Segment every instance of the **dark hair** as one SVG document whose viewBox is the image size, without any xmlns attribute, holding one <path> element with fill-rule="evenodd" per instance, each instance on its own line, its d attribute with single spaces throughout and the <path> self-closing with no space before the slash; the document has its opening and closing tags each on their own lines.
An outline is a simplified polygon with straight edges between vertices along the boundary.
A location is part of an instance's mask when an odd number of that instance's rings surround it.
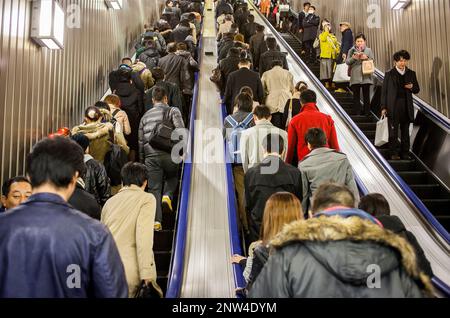
<svg viewBox="0 0 450 318">
<path fill-rule="evenodd" d="M 248 21 L 249 23 L 253 23 L 255 20 L 255 16 L 251 14 L 248 16 Z"/>
<path fill-rule="evenodd" d="M 252 63 L 252 62 L 249 58 L 245 57 L 241 57 L 239 61 L 239 64 L 243 64 L 247 65 Z"/>
<path fill-rule="evenodd" d="M 85 117 L 93 121 L 98 121 L 102 116 L 102 114 L 98 107 L 93 106 L 89 106 L 85 111 Z"/>
<path fill-rule="evenodd" d="M 275 38 L 273 37 L 269 37 L 266 39 L 266 43 L 268 48 L 273 50 L 276 49 L 277 46 L 277 42 Z"/>
<path fill-rule="evenodd" d="M 248 113 L 252 112 L 253 108 L 253 100 L 251 96 L 249 94 L 245 93 L 238 94 L 235 100 L 235 103 L 238 107 L 239 110 L 244 112 Z"/>
<path fill-rule="evenodd" d="M 265 27 L 262 25 L 257 25 L 256 27 L 256 31 L 260 33 L 265 31 Z"/>
<path fill-rule="evenodd" d="M 110 107 L 109 107 L 108 103 L 107 103 L 103 101 L 99 101 L 97 102 L 96 102 L 94 106 L 98 108 L 99 109 L 104 109 L 110 111 L 111 111 Z"/>
<path fill-rule="evenodd" d="M 298 90 L 301 93 L 306 90 L 308 89 L 308 87 L 307 83 L 303 82 L 305 81 L 300 81 L 296 84 L 295 88 L 297 92 Z M 301 88 L 302 86 L 306 87 L 305 89 L 301 90 Z"/>
<path fill-rule="evenodd" d="M 82 148 L 85 153 L 88 147 L 89 147 L 90 143 L 89 139 L 83 134 L 81 133 L 77 133 L 71 137 L 72 139 L 73 140 Z"/>
<path fill-rule="evenodd" d="M 169 43 L 167 46 L 167 52 L 170 53 L 175 53 L 176 51 L 176 43 Z"/>
<path fill-rule="evenodd" d="M 366 36 L 362 33 L 358 33 L 360 34 L 357 34 L 355 38 L 355 42 L 359 39 L 364 39 L 362 40 L 366 41 Z"/>
<path fill-rule="evenodd" d="M 305 2 L 303 5 L 303 7 L 310 6 L 311 6 L 311 3 L 309 2 Z"/>
<path fill-rule="evenodd" d="M 157 86 L 156 86 L 153 88 L 152 97 L 155 102 L 162 102 L 165 96 L 166 97 L 167 97 L 167 93 L 165 89 L 161 87 Z"/>
<path fill-rule="evenodd" d="M 166 6 L 168 6 L 171 2 L 173 5 L 173 1 L 171 0 L 167 0 L 166 2 Z"/>
<path fill-rule="evenodd" d="M 312 210 L 314 214 L 321 212 L 328 208 L 336 206 L 344 206 L 350 208 L 354 208 L 355 202 L 355 197 L 352 191 L 347 187 L 339 184 L 333 183 L 324 183 L 316 190 L 312 199 Z"/>
<path fill-rule="evenodd" d="M 147 179 L 147 170 L 145 165 L 140 163 L 132 162 L 128 162 L 130 163 L 125 164 L 121 171 L 122 182 L 123 186 L 128 186 L 135 185 L 140 187 L 144 185 L 144 184 Z"/>
<path fill-rule="evenodd" d="M 259 120 L 264 119 L 268 119 L 271 117 L 271 113 L 270 108 L 264 105 L 259 105 L 254 109 L 253 113 Z"/>
<path fill-rule="evenodd" d="M 185 43 L 181 42 L 178 42 L 176 46 L 177 50 L 182 51 L 186 51 L 187 49 L 187 45 Z"/>
<path fill-rule="evenodd" d="M 308 142 L 312 147 L 314 149 L 325 147 L 327 144 L 327 138 L 323 130 L 319 128 L 312 128 L 307 131 L 307 132 L 305 136 L 305 141 L 308 145 Z"/>
<path fill-rule="evenodd" d="M 411 56 L 409 52 L 405 50 L 401 50 L 397 52 L 396 52 L 393 57 L 394 61 L 399 62 L 402 58 L 408 61 L 411 59 Z"/>
<path fill-rule="evenodd" d="M 317 101 L 317 96 L 315 92 L 311 90 L 308 89 L 301 93 L 300 98 L 301 104 L 303 105 L 309 103 L 316 103 Z"/>
<path fill-rule="evenodd" d="M 15 183 L 25 182 L 31 185 L 30 181 L 25 177 L 23 176 L 17 176 L 5 181 L 2 186 L 2 195 L 6 197 L 7 197 L 10 191 L 11 186 Z"/>
<path fill-rule="evenodd" d="M 272 63 L 272 68 L 277 67 L 275 66 L 279 66 L 282 67 L 283 65 L 282 61 L 278 60 L 273 60 Z"/>
<path fill-rule="evenodd" d="M 391 213 L 389 203 L 383 195 L 376 193 L 372 193 L 374 194 L 369 194 L 363 197 L 360 202 L 358 208 L 370 214 L 375 217 L 385 216 L 389 216 Z"/>
<path fill-rule="evenodd" d="M 159 67 L 156 67 L 151 70 L 151 71 L 153 78 L 157 81 L 164 80 L 165 76 L 165 73 L 163 69 Z"/>
<path fill-rule="evenodd" d="M 77 172 L 81 175 L 85 173 L 84 153 L 81 147 L 73 140 L 61 137 L 54 138 L 46 138 L 36 144 L 33 148 L 31 153 L 27 156 L 26 165 L 27 172 L 30 177 L 31 184 L 34 189 L 48 182 L 58 188 L 67 188 Z"/>
<path fill-rule="evenodd" d="M 121 63 L 124 64 L 126 64 L 124 62 L 128 61 L 132 63 L 132 59 L 129 57 L 126 57 L 122 58 L 122 59 Z"/>
<path fill-rule="evenodd" d="M 190 27 L 189 20 L 187 19 L 183 19 L 179 24 L 179 26 Z"/>
<path fill-rule="evenodd" d="M 248 86 L 243 86 L 240 90 L 239 94 L 240 93 L 246 93 L 252 97 L 253 99 L 254 94 L 252 88 L 251 88 Z"/>
<path fill-rule="evenodd" d="M 310 8 L 314 8 L 312 9 L 316 10 L 316 7 L 314 5 L 310 5 Z"/>
<path fill-rule="evenodd" d="M 263 140 L 262 144 L 263 148 L 268 153 L 272 153 L 276 152 L 280 154 L 280 155 L 283 153 L 285 144 L 284 140 L 280 134 L 268 134 Z"/>
</svg>

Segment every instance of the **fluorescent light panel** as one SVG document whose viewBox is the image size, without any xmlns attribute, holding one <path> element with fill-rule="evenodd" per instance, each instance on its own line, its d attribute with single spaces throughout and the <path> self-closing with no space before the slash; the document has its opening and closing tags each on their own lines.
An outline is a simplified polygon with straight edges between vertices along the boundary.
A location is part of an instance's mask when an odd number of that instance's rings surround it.
<svg viewBox="0 0 450 318">
<path fill-rule="evenodd" d="M 54 50 L 64 48 L 65 17 L 63 9 L 57 1 L 53 0 L 34 0 L 32 6 L 32 22 L 31 37 L 35 42 L 44 47 Z"/>
</svg>

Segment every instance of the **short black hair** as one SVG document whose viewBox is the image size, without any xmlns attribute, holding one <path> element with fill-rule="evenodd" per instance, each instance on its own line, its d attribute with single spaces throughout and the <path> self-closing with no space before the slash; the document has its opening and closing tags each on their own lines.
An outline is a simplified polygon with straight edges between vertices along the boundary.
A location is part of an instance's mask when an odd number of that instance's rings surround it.
<svg viewBox="0 0 450 318">
<path fill-rule="evenodd" d="M 316 10 L 316 7 L 312 5 L 310 5 L 310 8 L 314 8 L 312 9 Z"/>
<path fill-rule="evenodd" d="M 84 174 L 85 170 L 84 157 L 84 151 L 77 143 L 70 139 L 61 137 L 54 138 L 46 138 L 39 142 L 33 147 L 32 151 L 28 156 L 26 162 L 26 169 L 30 179 L 32 187 L 35 188 L 47 183 L 49 183 L 58 188 L 67 188 L 78 171 L 80 176 Z"/>
<path fill-rule="evenodd" d="M 164 80 L 165 76 L 165 73 L 163 69 L 159 67 L 156 67 L 151 70 L 151 71 L 153 78 L 157 81 Z"/>
<path fill-rule="evenodd" d="M 253 114 L 260 120 L 265 119 L 269 119 L 271 116 L 271 112 L 268 106 L 263 105 L 259 105 L 254 109 Z"/>
<path fill-rule="evenodd" d="M 372 193 L 374 194 L 369 194 L 363 197 L 360 202 L 358 208 L 370 214 L 375 217 L 385 216 L 389 216 L 391 213 L 389 203 L 383 195 L 376 193 Z"/>
<path fill-rule="evenodd" d="M 10 191 L 11 186 L 15 183 L 25 182 L 31 185 L 31 182 L 24 176 L 18 176 L 9 179 L 4 182 L 2 186 L 2 195 L 6 197 L 7 197 Z"/>
<path fill-rule="evenodd" d="M 70 138 L 73 140 L 86 152 L 86 149 L 89 147 L 90 143 L 89 139 L 83 134 L 82 133 L 78 133 L 74 135 Z"/>
<path fill-rule="evenodd" d="M 97 101 L 94 106 L 98 108 L 99 109 L 104 109 L 110 111 L 111 111 L 110 107 L 109 107 L 108 103 L 107 103 L 103 101 Z"/>
<path fill-rule="evenodd" d="M 253 23 L 255 20 L 255 16 L 251 14 L 248 16 L 248 22 Z"/>
<path fill-rule="evenodd" d="M 135 185 L 140 187 L 144 185 L 144 184 L 147 179 L 147 169 L 145 165 L 140 163 L 133 162 L 129 162 L 122 168 L 121 173 L 122 180 L 123 186 L 128 186 Z"/>
<path fill-rule="evenodd" d="M 239 94 L 240 93 L 245 93 L 249 94 L 253 99 L 254 95 L 252 88 L 248 86 L 243 86 L 240 90 Z"/>
<path fill-rule="evenodd" d="M 284 150 L 285 144 L 284 140 L 280 134 L 268 134 L 263 140 L 262 145 L 264 150 L 268 153 L 272 153 L 276 152 L 277 153 L 282 154 Z"/>
<path fill-rule="evenodd" d="M 167 52 L 170 53 L 175 53 L 176 51 L 176 43 L 174 42 L 170 43 L 167 46 Z"/>
<path fill-rule="evenodd" d="M 235 100 L 235 103 L 240 111 L 248 113 L 252 112 L 253 108 L 253 100 L 251 96 L 249 94 L 245 93 L 238 94 Z"/>
<path fill-rule="evenodd" d="M 273 50 L 277 48 L 277 42 L 275 38 L 273 37 L 268 37 L 266 40 L 266 44 L 268 48 Z"/>
<path fill-rule="evenodd" d="M 362 40 L 366 41 L 366 36 L 362 33 L 358 33 L 360 34 L 357 34 L 355 38 L 355 42 L 359 39 L 364 39 Z"/>
<path fill-rule="evenodd" d="M 265 31 L 265 27 L 262 25 L 257 25 L 256 27 L 256 31 L 259 33 L 261 33 Z"/>
<path fill-rule="evenodd" d="M 305 136 L 305 141 L 306 143 L 311 145 L 313 149 L 321 148 L 326 146 L 327 144 L 327 138 L 324 132 L 321 128 L 312 128 L 307 131 L 307 132 Z"/>
<path fill-rule="evenodd" d="M 327 209 L 333 207 L 338 206 L 342 206 L 350 208 L 354 208 L 355 204 L 355 197 L 352 191 L 347 187 L 343 185 L 330 182 L 321 185 L 315 192 L 312 199 L 312 210 L 314 214 L 322 212 Z"/>
<path fill-rule="evenodd" d="M 249 58 L 245 57 L 241 57 L 239 61 L 239 64 L 248 65 L 252 63 L 252 62 Z"/>
<path fill-rule="evenodd" d="M 311 3 L 309 2 L 305 2 L 303 5 L 303 7 L 310 6 L 311 6 Z"/>
<path fill-rule="evenodd" d="M 132 59 L 129 57 L 126 57 L 122 58 L 122 62 L 121 60 L 122 64 L 124 64 L 124 62 L 128 61 L 132 63 Z"/>
<path fill-rule="evenodd" d="M 156 86 L 153 88 L 152 97 L 155 102 L 162 102 L 165 96 L 166 97 L 167 97 L 167 93 L 165 89 L 162 87 Z"/>
<path fill-rule="evenodd" d="M 411 59 L 411 56 L 409 52 L 405 50 L 401 50 L 397 52 L 393 55 L 394 62 L 395 61 L 397 62 L 400 61 L 402 58 L 408 61 Z"/>
<path fill-rule="evenodd" d="M 300 98 L 301 104 L 303 105 L 309 103 L 316 103 L 317 101 L 317 94 L 313 91 L 308 89 L 301 93 Z"/>
<path fill-rule="evenodd" d="M 278 66 L 282 67 L 283 65 L 282 61 L 280 60 L 273 60 L 272 62 L 272 66 L 271 64 L 272 68 L 273 68 L 277 66 Z"/>
<path fill-rule="evenodd" d="M 178 43 L 177 43 L 176 47 L 178 51 L 186 51 L 188 47 L 187 47 L 186 43 L 180 42 Z"/>
</svg>

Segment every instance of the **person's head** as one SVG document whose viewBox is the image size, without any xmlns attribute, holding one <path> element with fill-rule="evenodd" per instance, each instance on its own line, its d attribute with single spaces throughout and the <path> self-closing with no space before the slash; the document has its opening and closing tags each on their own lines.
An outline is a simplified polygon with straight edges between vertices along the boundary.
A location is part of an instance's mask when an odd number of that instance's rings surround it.
<svg viewBox="0 0 450 318">
<path fill-rule="evenodd" d="M 233 21 L 233 16 L 229 14 L 225 15 L 224 19 L 226 20 L 224 21 Z"/>
<path fill-rule="evenodd" d="M 302 105 L 304 105 L 310 103 L 317 103 L 317 96 L 315 92 L 311 90 L 307 89 L 308 90 L 303 91 L 300 96 L 300 101 Z"/>
<path fill-rule="evenodd" d="M 343 32 L 348 29 L 351 29 L 351 24 L 348 22 L 344 22 L 340 23 L 340 31 Z"/>
<path fill-rule="evenodd" d="M 228 53 L 228 56 L 238 57 L 240 56 L 240 52 L 239 48 L 235 47 L 234 47 L 230 48 L 230 49 Z"/>
<path fill-rule="evenodd" d="M 254 95 L 252 88 L 251 88 L 248 86 L 243 86 L 240 91 L 239 93 L 245 93 L 249 95 L 250 95 L 253 99 Z"/>
<path fill-rule="evenodd" d="M 324 29 L 331 30 L 331 24 L 329 20 L 327 19 L 323 19 L 321 25 L 321 30 L 326 30 Z"/>
<path fill-rule="evenodd" d="M 389 203 L 383 195 L 376 193 L 372 193 L 374 194 L 369 194 L 361 198 L 358 208 L 368 213 L 377 218 L 383 216 L 390 216 L 391 212 Z"/>
<path fill-rule="evenodd" d="M 27 178 L 22 176 L 18 176 L 8 180 L 3 183 L 2 188 L 1 203 L 6 210 L 12 209 L 18 206 L 23 202 L 27 200 L 32 194 L 32 187 L 30 182 Z"/>
<path fill-rule="evenodd" d="M 177 51 L 187 51 L 187 45 L 185 43 L 181 42 L 179 42 L 178 44 L 177 42 L 176 48 L 177 46 Z"/>
<path fill-rule="evenodd" d="M 264 33 L 265 29 L 266 28 L 262 25 L 257 25 L 256 28 L 256 32 L 260 33 Z"/>
<path fill-rule="evenodd" d="M 314 14 L 316 10 L 316 7 L 312 5 L 310 5 L 310 7 L 308 9 L 308 13 L 310 14 Z"/>
<path fill-rule="evenodd" d="M 167 52 L 170 53 L 175 53 L 177 49 L 176 47 L 176 43 L 169 43 L 167 46 Z"/>
<path fill-rule="evenodd" d="M 309 149 L 312 150 L 325 147 L 327 146 L 327 138 L 323 130 L 319 128 L 312 128 L 307 131 L 307 132 L 305 136 L 305 142 L 308 146 Z"/>
<path fill-rule="evenodd" d="M 122 65 L 127 65 L 131 67 L 133 63 L 131 58 L 127 57 L 124 57 L 121 62 Z"/>
<path fill-rule="evenodd" d="M 277 42 L 275 38 L 273 37 L 268 37 L 266 40 L 266 44 L 269 50 L 275 50 L 277 47 Z"/>
<path fill-rule="evenodd" d="M 255 16 L 251 14 L 248 16 L 248 20 L 246 20 L 250 23 L 254 23 L 255 21 Z"/>
<path fill-rule="evenodd" d="M 172 8 L 173 6 L 173 1 L 171 0 L 167 0 L 166 2 L 166 6 Z"/>
<path fill-rule="evenodd" d="M 251 65 L 251 60 L 247 58 L 241 58 L 239 61 L 239 65 L 238 63 L 239 68 L 246 68 L 250 69 Z"/>
<path fill-rule="evenodd" d="M 264 157 L 271 156 L 282 156 L 284 152 L 284 148 L 285 144 L 284 140 L 280 134 L 275 134 L 269 133 L 263 140 L 262 144 L 264 155 Z"/>
<path fill-rule="evenodd" d="M 317 189 L 312 199 L 312 210 L 313 214 L 316 214 L 322 212 L 327 209 L 335 207 L 345 207 L 350 209 L 355 207 L 355 198 L 353 192 L 347 187 L 339 184 L 331 183 L 324 183 Z"/>
<path fill-rule="evenodd" d="M 85 122 L 89 124 L 90 123 L 95 123 L 101 120 L 102 116 L 100 109 L 94 106 L 89 106 L 85 111 Z"/>
<path fill-rule="evenodd" d="M 155 49 L 157 47 L 156 43 L 153 38 L 149 37 L 150 38 L 146 38 L 144 39 L 145 43 L 145 47 L 148 49 L 151 48 Z"/>
<path fill-rule="evenodd" d="M 183 20 L 179 23 L 180 28 L 181 27 L 183 27 L 190 28 L 190 24 L 188 19 L 185 19 Z"/>
<path fill-rule="evenodd" d="M 166 90 L 163 88 L 158 86 L 154 86 L 152 94 L 153 104 L 161 103 L 166 104 L 168 104 L 168 98 Z"/>
<path fill-rule="evenodd" d="M 303 8 L 305 12 L 308 12 L 311 5 L 311 4 L 310 2 L 306 2 L 303 4 Z"/>
<path fill-rule="evenodd" d="M 94 106 L 98 108 L 99 110 L 103 110 L 102 109 L 107 111 L 110 112 L 111 110 L 108 104 L 109 103 L 107 103 L 103 101 L 100 101 L 96 102 Z"/>
<path fill-rule="evenodd" d="M 272 195 L 266 203 L 262 222 L 260 239 L 262 240 L 264 244 L 268 244 L 278 233 L 280 233 L 284 226 L 293 222 L 298 221 L 303 219 L 303 212 L 300 200 L 293 194 L 285 192 L 281 192 Z"/>
<path fill-rule="evenodd" d="M 77 133 L 71 137 L 72 139 L 73 140 L 83 149 L 84 153 L 88 153 L 90 142 L 88 138 L 83 134 L 81 133 Z"/>
<path fill-rule="evenodd" d="M 363 34 L 362 33 L 358 34 L 355 38 L 355 45 L 359 48 L 364 48 L 366 45 L 366 36 Z"/>
<path fill-rule="evenodd" d="M 282 61 L 278 60 L 274 60 L 272 63 L 272 68 L 279 67 L 283 67 L 283 65 Z"/>
<path fill-rule="evenodd" d="M 152 74 L 153 77 L 156 82 L 163 81 L 165 77 L 165 74 L 163 69 L 159 67 L 155 67 L 155 68 L 151 70 Z"/>
<path fill-rule="evenodd" d="M 46 138 L 36 144 L 27 158 L 26 163 L 26 170 L 35 193 L 40 193 L 44 192 L 58 194 L 67 201 L 74 192 L 79 176 L 84 175 L 85 169 L 83 149 L 77 143 L 70 139 L 61 137 L 54 138 Z"/>
<path fill-rule="evenodd" d="M 234 35 L 238 33 L 239 29 L 239 27 L 237 23 L 233 23 L 231 26 L 229 33 L 230 33 L 232 38 L 234 37 Z"/>
<path fill-rule="evenodd" d="M 409 52 L 405 50 L 401 50 L 401 51 L 396 52 L 393 57 L 395 64 L 396 67 L 402 70 L 403 70 L 407 67 L 408 63 L 411 58 L 411 57 Z"/>
<path fill-rule="evenodd" d="M 295 89 L 296 91 L 301 93 L 307 90 L 308 88 L 308 86 L 305 82 L 301 81 L 300 81 L 296 84 Z"/>
<path fill-rule="evenodd" d="M 239 111 L 247 113 L 251 113 L 253 109 L 253 100 L 251 96 L 245 93 L 240 93 L 242 94 L 238 94 L 235 100 L 235 105 L 237 105 Z"/>
<path fill-rule="evenodd" d="M 104 102 L 111 106 L 115 107 L 116 108 L 120 108 L 121 106 L 121 101 L 119 96 L 112 94 L 105 97 Z"/>
<path fill-rule="evenodd" d="M 267 120 L 270 121 L 272 117 L 271 114 L 270 108 L 264 105 L 259 105 L 253 110 L 253 115 L 255 123 L 256 122 L 263 120 Z"/>
<path fill-rule="evenodd" d="M 130 162 L 123 167 L 121 171 L 122 185 L 125 187 L 129 187 L 133 185 L 141 188 L 144 190 L 147 186 L 148 181 L 147 180 L 147 170 L 145 165 L 140 163 Z"/>
<path fill-rule="evenodd" d="M 237 42 L 243 43 L 245 42 L 244 35 L 243 35 L 239 33 L 234 36 L 234 41 Z"/>
</svg>

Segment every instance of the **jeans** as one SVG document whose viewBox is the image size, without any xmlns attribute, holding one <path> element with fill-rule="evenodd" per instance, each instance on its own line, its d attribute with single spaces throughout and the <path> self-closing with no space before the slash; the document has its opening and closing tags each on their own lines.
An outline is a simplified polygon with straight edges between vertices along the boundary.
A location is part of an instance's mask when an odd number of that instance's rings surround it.
<svg viewBox="0 0 450 318">
<path fill-rule="evenodd" d="M 161 206 L 162 196 L 168 195 L 172 201 L 178 184 L 178 177 L 179 165 L 174 163 L 169 153 L 159 153 L 159 152 L 147 156 L 145 159 L 145 164 L 147 168 L 148 186 L 148 190 L 156 197 L 156 213 L 155 222 L 162 222 L 162 208 Z"/>
<path fill-rule="evenodd" d="M 371 104 L 370 95 L 370 88 L 371 84 L 355 84 L 350 87 L 352 88 L 354 99 L 354 110 L 357 114 L 359 111 L 361 115 L 369 115 L 370 113 L 371 107 L 370 102 Z M 361 110 L 361 88 L 363 91 L 363 107 Z"/>
</svg>

